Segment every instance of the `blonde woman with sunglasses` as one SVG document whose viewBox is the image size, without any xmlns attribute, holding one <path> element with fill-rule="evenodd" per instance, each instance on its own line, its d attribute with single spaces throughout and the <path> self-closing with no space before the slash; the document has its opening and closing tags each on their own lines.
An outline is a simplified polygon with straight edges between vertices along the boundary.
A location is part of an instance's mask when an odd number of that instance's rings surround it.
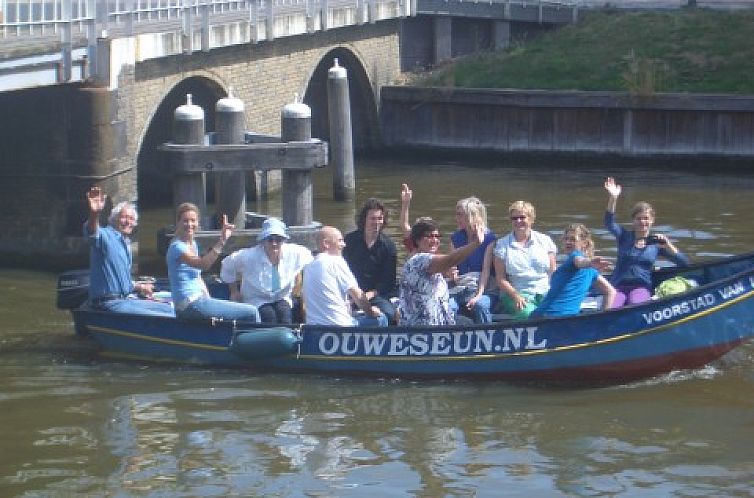
<svg viewBox="0 0 754 498">
<path fill-rule="evenodd" d="M 504 312 L 517 319 L 526 319 L 540 303 L 549 290 L 550 278 L 556 267 L 556 246 L 549 236 L 532 229 L 536 219 L 536 211 L 531 203 L 524 201 L 515 201 L 509 207 L 508 211 L 512 226 L 512 232 L 496 241 L 493 252 L 494 256 L 493 261 L 498 287 L 500 291 L 500 301 Z"/>
</svg>

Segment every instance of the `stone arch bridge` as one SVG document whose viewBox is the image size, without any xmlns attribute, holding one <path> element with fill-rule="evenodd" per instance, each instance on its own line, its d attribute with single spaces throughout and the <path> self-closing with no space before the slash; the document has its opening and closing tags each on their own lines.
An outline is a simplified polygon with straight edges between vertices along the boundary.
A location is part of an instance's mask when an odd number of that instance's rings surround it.
<svg viewBox="0 0 754 498">
<path fill-rule="evenodd" d="M 207 132 L 214 131 L 214 105 L 231 92 L 245 103 L 246 129 L 264 135 L 279 136 L 282 106 L 293 102 L 296 94 L 312 108 L 312 136 L 328 141 L 327 74 L 335 59 L 348 70 L 355 147 L 365 149 L 378 143 L 377 111 L 380 87 L 394 81 L 400 74 L 399 31 L 403 13 L 398 2 L 387 2 L 390 14 L 370 18 L 379 2 L 329 2 L 336 7 L 351 3 L 358 8 L 373 6 L 363 15 L 366 22 L 343 22 L 335 29 L 322 29 L 323 12 L 304 23 L 303 33 L 280 33 L 278 16 L 239 36 L 241 43 L 223 44 L 217 39 L 233 36 L 233 22 L 226 22 L 224 32 L 213 31 L 215 40 L 184 33 L 178 39 L 162 36 L 120 36 L 111 32 L 96 39 L 89 51 L 97 56 L 77 62 L 75 44 L 66 70 L 68 83 L 0 92 L 0 108 L 11 121 L 2 126 L 0 144 L 1 168 L 0 199 L 4 199 L 0 219 L 5 228 L 0 235 L 0 252 L 20 261 L 42 257 L 45 265 L 62 266 L 74 261 L 84 264 L 87 251 L 80 234 L 87 209 L 83 194 L 90 185 L 98 182 L 112 197 L 109 201 L 134 200 L 170 203 L 170 184 L 159 146 L 171 140 L 173 113 L 189 94 L 205 111 Z M 262 182 L 258 174 L 251 187 L 265 188 L 276 180 L 272 171 Z M 338 12 L 329 12 L 328 23 L 338 20 Z"/>
<path fill-rule="evenodd" d="M 398 37 L 398 20 L 299 37 L 279 38 L 274 44 L 252 47 L 241 45 L 214 50 L 210 53 L 195 53 L 188 61 L 179 56 L 151 60 L 135 64 L 119 75 L 116 102 L 117 118 L 125 121 L 125 136 L 114 138 L 125 143 L 125 162 L 135 157 L 139 177 L 144 180 L 139 186 L 140 198 L 153 198 L 161 192 L 148 183 L 156 178 L 153 170 L 160 167 L 161 161 L 157 147 L 170 139 L 173 111 L 186 100 L 186 94 L 192 94 L 194 103 L 205 109 L 207 131 L 214 130 L 213 108 L 216 101 L 231 92 L 245 103 L 246 129 L 260 134 L 280 135 L 280 113 L 283 106 L 294 101 L 296 95 L 312 108 L 312 136 L 328 141 L 329 137 L 326 87 L 328 71 L 336 59 L 348 70 L 355 148 L 368 150 L 379 143 L 378 110 L 379 88 L 393 81 L 400 75 L 400 59 Z M 134 190 L 120 187 L 119 191 L 130 194 Z"/>
</svg>

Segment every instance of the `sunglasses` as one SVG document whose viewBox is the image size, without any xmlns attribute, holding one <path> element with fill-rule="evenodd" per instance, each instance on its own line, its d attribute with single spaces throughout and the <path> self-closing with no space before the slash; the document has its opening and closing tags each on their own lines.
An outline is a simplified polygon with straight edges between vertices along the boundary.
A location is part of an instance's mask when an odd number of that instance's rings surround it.
<svg viewBox="0 0 754 498">
<path fill-rule="evenodd" d="M 510 219 L 512 221 L 522 221 L 527 219 L 527 216 L 523 215 L 524 216 L 511 216 Z"/>
<path fill-rule="evenodd" d="M 426 234 L 422 236 L 425 238 L 433 238 L 440 239 L 442 238 L 441 234 L 437 233 L 429 233 L 431 234 Z"/>
<path fill-rule="evenodd" d="M 267 241 L 274 243 L 282 244 L 284 242 L 285 238 L 280 236 L 278 236 L 272 235 L 274 236 L 270 236 L 265 239 Z"/>
</svg>

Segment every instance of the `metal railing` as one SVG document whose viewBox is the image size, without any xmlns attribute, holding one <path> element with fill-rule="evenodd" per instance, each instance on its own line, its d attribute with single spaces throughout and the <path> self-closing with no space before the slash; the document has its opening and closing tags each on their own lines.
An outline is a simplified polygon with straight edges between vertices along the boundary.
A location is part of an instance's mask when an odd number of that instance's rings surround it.
<svg viewBox="0 0 754 498">
<path fill-rule="evenodd" d="M 1 72 L 9 73 L 10 60 L 21 72 L 39 65 L 40 55 L 58 53 L 57 61 L 42 64 L 57 64 L 58 82 L 71 81 L 73 66 L 94 69 L 98 39 L 113 39 L 136 36 L 143 37 L 137 45 L 144 47 L 139 60 L 196 51 L 208 51 L 212 48 L 303 34 L 344 26 L 375 22 L 380 20 L 415 15 L 414 0 L 0 0 L 0 65 Z M 85 79 L 83 68 L 80 78 Z M 74 61 L 74 53 L 80 58 Z"/>
<path fill-rule="evenodd" d="M 309 30 L 326 29 L 331 26 L 334 12 L 351 11 L 350 23 L 372 22 L 376 20 L 411 15 L 410 0 L 0 0 L 0 38 L 42 38 L 68 31 L 86 36 L 93 25 L 110 33 L 129 36 L 143 32 L 163 32 L 173 30 L 175 25 L 186 27 L 190 25 L 223 24 L 230 22 L 261 23 L 273 27 L 278 20 L 290 24 L 290 16 L 299 16 L 310 21 L 304 23 Z M 290 35 L 284 30 L 279 33 L 270 33 L 270 37 Z"/>
</svg>

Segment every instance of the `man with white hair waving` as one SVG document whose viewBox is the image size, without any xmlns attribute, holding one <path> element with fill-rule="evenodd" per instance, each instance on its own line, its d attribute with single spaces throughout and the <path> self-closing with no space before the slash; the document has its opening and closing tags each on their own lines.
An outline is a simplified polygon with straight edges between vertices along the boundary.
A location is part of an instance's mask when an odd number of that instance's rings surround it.
<svg viewBox="0 0 754 498">
<path fill-rule="evenodd" d="M 88 239 L 90 246 L 90 270 L 89 303 L 92 308 L 106 311 L 166 316 L 175 316 L 172 307 L 167 303 L 151 300 L 153 289 L 152 283 L 139 282 L 134 283 L 131 277 L 132 255 L 130 244 L 130 238 L 137 223 L 138 217 L 134 206 L 128 202 L 121 202 L 112 209 L 107 226 L 99 226 L 99 216 L 105 206 L 106 197 L 98 186 L 94 186 L 86 193 L 90 212 L 83 228 L 84 236 Z"/>
</svg>

